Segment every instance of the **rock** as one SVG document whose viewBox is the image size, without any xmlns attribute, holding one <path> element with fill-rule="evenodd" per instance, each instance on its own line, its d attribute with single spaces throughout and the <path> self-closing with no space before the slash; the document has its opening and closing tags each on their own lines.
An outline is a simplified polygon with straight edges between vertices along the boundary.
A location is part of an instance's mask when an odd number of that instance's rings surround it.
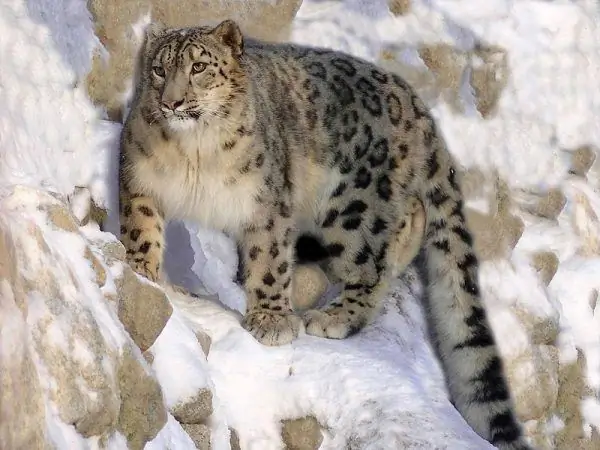
<svg viewBox="0 0 600 450">
<path fill-rule="evenodd" d="M 300 310 L 311 309 L 319 299 L 325 292 L 329 283 L 326 275 L 315 263 L 310 265 L 299 265 L 294 268 L 292 287 L 292 302 L 295 309 Z"/>
<path fill-rule="evenodd" d="M 513 393 L 519 418 L 524 421 L 542 418 L 555 408 L 559 387 L 558 364 L 558 348 L 551 346 L 532 346 L 518 357 L 506 359 L 507 376 Z"/>
<path fill-rule="evenodd" d="M 70 206 L 70 210 L 73 215 L 81 226 L 88 224 L 90 219 L 91 203 L 91 194 L 88 188 L 80 186 L 76 186 L 68 201 Z"/>
<path fill-rule="evenodd" d="M 525 227 L 523 220 L 518 217 L 514 216 L 505 216 L 503 223 L 503 230 L 507 245 L 510 250 L 514 249 L 514 248 L 523 234 Z"/>
<path fill-rule="evenodd" d="M 147 350 L 143 352 L 142 355 L 146 361 L 151 366 L 154 360 L 154 356 L 150 350 Z"/>
<path fill-rule="evenodd" d="M 556 273 L 559 264 L 559 260 L 555 253 L 550 251 L 542 251 L 534 253 L 532 260 L 532 264 L 540 276 L 544 285 L 548 286 L 550 282 Z"/>
<path fill-rule="evenodd" d="M 579 176 L 585 177 L 590 169 L 594 163 L 596 159 L 596 151 L 590 146 L 582 146 L 570 152 L 572 157 L 572 162 L 568 173 Z"/>
<path fill-rule="evenodd" d="M 43 425 L 46 419 L 42 390 L 31 352 L 25 344 L 28 339 L 24 291 L 18 275 L 16 250 L 10 236 L 4 231 L 0 219 L 0 279 L 8 282 L 0 285 L 0 330 L 10 330 L 10 333 L 3 333 L 0 342 L 0 449 L 32 449 L 49 450 L 53 447 L 47 442 Z"/>
<path fill-rule="evenodd" d="M 100 262 L 92 252 L 90 248 L 86 247 L 84 254 L 84 256 L 90 263 L 96 275 L 95 279 L 96 283 L 99 287 L 103 287 L 106 281 L 106 272 L 104 268 Z"/>
<path fill-rule="evenodd" d="M 202 349 L 205 356 L 208 356 L 210 349 L 212 341 L 211 337 L 206 333 L 202 331 L 198 330 L 195 333 L 197 339 Z"/>
<path fill-rule="evenodd" d="M 52 225 L 72 234 L 70 238 L 76 245 L 85 244 L 76 224 L 64 204 L 45 193 L 23 188 L 6 202 L 7 212 L 20 202 L 18 219 L 13 218 L 11 242 L 20 251 L 11 258 L 13 269 L 8 271 L 10 284 L 18 306 L 25 312 L 31 303 L 35 301 L 38 314 L 27 318 L 28 334 L 27 340 L 35 356 L 35 362 L 44 368 L 44 395 L 53 403 L 60 418 L 65 424 L 72 425 L 78 433 L 85 437 L 105 435 L 113 430 L 118 417 L 120 403 L 113 366 L 117 363 L 118 357 L 112 345 L 108 343 L 93 313 L 86 304 L 84 295 L 93 295 L 93 280 L 83 280 L 73 274 L 71 264 L 85 264 L 83 259 L 71 261 L 73 254 L 55 246 L 51 249 L 46 240 L 45 229 L 36 222 L 37 217 L 29 207 L 47 212 Z M 84 254 L 94 258 L 89 247 L 85 246 Z M 102 272 L 98 269 L 96 281 L 103 282 Z M 83 294 L 82 288 L 92 282 L 87 294 Z M 102 301 L 100 290 L 96 285 L 97 301 Z M 32 384 L 32 402 L 35 398 L 36 388 Z"/>
<path fill-rule="evenodd" d="M 114 240 L 106 241 L 98 244 L 97 246 L 103 256 L 105 261 L 110 265 L 117 261 L 126 261 L 126 250 L 122 243 L 115 237 Z"/>
<path fill-rule="evenodd" d="M 485 190 L 489 190 L 493 183 L 489 181 L 490 176 L 488 174 L 476 167 L 471 167 L 462 170 L 461 177 L 461 190 L 465 199 L 467 200 L 483 199 L 487 198 L 490 193 Z"/>
<path fill-rule="evenodd" d="M 142 352 L 150 348 L 165 326 L 172 313 L 173 308 L 164 292 L 159 288 L 141 280 L 130 267 L 124 264 L 122 278 L 116 282 L 119 297 L 118 310 L 119 318 L 134 341 Z"/>
<path fill-rule="evenodd" d="M 577 252 L 577 254 L 583 257 L 597 257 L 600 253 L 600 221 L 590 200 L 587 193 L 582 190 L 575 188 L 575 194 L 570 196 L 571 209 L 570 220 L 574 230 L 577 235 L 581 240 L 581 245 Z"/>
<path fill-rule="evenodd" d="M 409 13 L 411 8 L 411 0 L 389 0 L 388 5 L 389 5 L 389 9 L 391 13 L 397 16 L 404 15 Z"/>
<path fill-rule="evenodd" d="M 591 293 L 589 298 L 588 303 L 592 312 L 595 313 L 595 312 L 598 302 L 599 293 L 597 289 L 593 289 Z"/>
<path fill-rule="evenodd" d="M 481 212 L 470 208 L 466 208 L 465 214 L 469 228 L 473 231 L 475 248 L 477 254 L 481 260 L 490 260 L 507 257 L 511 250 L 516 245 L 524 230 L 524 225 L 521 219 L 513 216 L 504 216 L 498 213 L 490 214 L 485 214 Z"/>
<path fill-rule="evenodd" d="M 212 399 L 212 392 L 207 387 L 199 390 L 195 396 L 185 402 L 177 404 L 171 408 L 171 413 L 175 418 L 178 421 L 183 424 L 199 424 L 205 421 L 213 412 Z"/>
<path fill-rule="evenodd" d="M 39 208 L 46 211 L 48 215 L 50 222 L 60 229 L 71 232 L 78 232 L 78 225 L 75 220 L 75 219 L 64 205 L 50 204 L 52 205 L 43 205 Z"/>
<path fill-rule="evenodd" d="M 496 46 L 489 46 L 478 43 L 472 55 L 472 65 L 470 75 L 470 82 L 474 92 L 477 110 L 480 112 L 483 118 L 489 118 L 493 116 L 497 109 L 498 102 L 502 92 L 506 86 L 509 78 L 508 56 L 506 50 Z"/>
<path fill-rule="evenodd" d="M 566 197 L 562 191 L 558 188 L 551 189 L 542 196 L 535 195 L 526 202 L 523 206 L 530 213 L 546 219 L 555 220 L 561 213 L 566 203 Z"/>
<path fill-rule="evenodd" d="M 559 317 L 558 313 L 551 316 L 540 317 L 540 316 L 533 314 L 521 307 L 515 306 L 513 310 L 519 321 L 524 327 L 529 338 L 534 345 L 554 345 L 559 332 Z"/>
<path fill-rule="evenodd" d="M 123 358 L 119 366 L 117 375 L 121 394 L 121 406 L 119 414 L 117 428 L 124 435 L 128 442 L 129 450 L 142 450 L 147 442 L 155 438 L 158 433 L 167 422 L 167 411 L 164 403 L 161 389 L 157 381 L 148 373 L 134 354 L 134 348 L 124 348 Z"/>
<path fill-rule="evenodd" d="M 312 416 L 308 416 L 303 418 L 282 421 L 282 438 L 288 450 L 315 450 L 319 448 L 323 440 L 323 436 L 320 425 L 316 419 Z"/>
<path fill-rule="evenodd" d="M 384 46 L 380 53 L 377 62 L 380 66 L 399 75 L 407 81 L 419 94 L 426 104 L 434 102 L 441 96 L 440 86 L 435 74 L 425 66 L 412 64 L 412 62 L 406 61 L 405 54 L 411 54 L 415 59 L 420 58 L 419 52 L 419 48 L 408 44 L 392 45 Z M 450 102 L 450 106 L 459 111 L 462 111 L 461 106 L 454 102 Z M 450 92 L 451 96 L 454 93 Z"/>
<path fill-rule="evenodd" d="M 198 450 L 211 450 L 210 431 L 208 426 L 204 424 L 182 424 L 182 428 L 186 431 L 194 443 Z"/>
<path fill-rule="evenodd" d="M 556 448 L 553 434 L 547 432 L 548 425 L 549 425 L 547 420 L 529 420 L 524 423 L 524 430 L 526 435 L 531 439 L 531 443 L 536 450 L 553 450 Z"/>
<path fill-rule="evenodd" d="M 239 437 L 235 429 L 231 428 L 229 428 L 230 434 L 230 444 L 231 450 L 241 450 L 239 439 Z"/>
<path fill-rule="evenodd" d="M 559 365 L 559 381 L 560 385 L 558 393 L 556 413 L 563 422 L 566 425 L 555 434 L 556 450 L 569 450 L 583 448 L 579 446 L 583 437 L 582 429 L 583 425 L 583 419 L 580 406 L 582 398 L 586 393 L 585 376 L 586 364 L 586 360 L 582 351 L 577 348 L 577 360 L 571 363 Z"/>
<path fill-rule="evenodd" d="M 482 261 L 499 259 L 508 257 L 511 251 L 523 234 L 525 227 L 523 220 L 511 213 L 512 202 L 509 188 L 506 183 L 497 173 L 487 174 L 472 170 L 462 177 L 461 186 L 465 191 L 466 198 L 470 200 L 488 200 L 489 204 L 488 212 L 484 212 L 469 207 L 465 208 L 465 214 L 469 228 L 473 231 L 475 248 L 477 255 Z"/>
<path fill-rule="evenodd" d="M 447 102 L 450 107 L 457 112 L 462 113 L 464 112 L 463 102 L 461 98 L 461 86 L 462 78 L 468 63 L 467 54 L 461 50 L 445 43 L 430 43 L 420 45 L 417 52 L 430 72 L 434 74 L 434 83 L 435 90 L 442 99 Z"/>
</svg>

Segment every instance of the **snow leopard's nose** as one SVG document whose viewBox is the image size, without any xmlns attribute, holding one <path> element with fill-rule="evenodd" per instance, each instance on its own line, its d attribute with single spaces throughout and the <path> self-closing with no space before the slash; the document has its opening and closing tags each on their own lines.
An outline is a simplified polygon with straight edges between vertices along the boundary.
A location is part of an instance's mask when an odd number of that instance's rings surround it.
<svg viewBox="0 0 600 450">
<path fill-rule="evenodd" d="M 162 99 L 161 102 L 161 106 L 164 108 L 174 111 L 184 103 L 183 99 L 178 100 L 174 100 Z"/>
</svg>

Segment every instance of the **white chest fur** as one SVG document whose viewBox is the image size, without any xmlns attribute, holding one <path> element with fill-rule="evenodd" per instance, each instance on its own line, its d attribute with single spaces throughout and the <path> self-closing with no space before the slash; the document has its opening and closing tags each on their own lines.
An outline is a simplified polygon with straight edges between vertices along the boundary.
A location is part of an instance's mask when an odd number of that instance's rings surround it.
<svg viewBox="0 0 600 450">
<path fill-rule="evenodd" d="M 188 159 L 180 151 L 174 152 L 172 148 L 162 148 L 151 158 L 137 160 L 134 171 L 134 177 L 145 192 L 149 192 L 158 201 L 167 217 L 174 219 L 189 219 L 198 222 L 201 226 L 233 233 L 237 233 L 242 225 L 248 223 L 258 211 L 255 196 L 261 186 L 260 176 L 248 174 L 241 176 L 237 170 L 217 153 L 202 149 L 194 156 L 193 152 Z M 195 152 L 199 151 L 196 147 Z"/>
</svg>

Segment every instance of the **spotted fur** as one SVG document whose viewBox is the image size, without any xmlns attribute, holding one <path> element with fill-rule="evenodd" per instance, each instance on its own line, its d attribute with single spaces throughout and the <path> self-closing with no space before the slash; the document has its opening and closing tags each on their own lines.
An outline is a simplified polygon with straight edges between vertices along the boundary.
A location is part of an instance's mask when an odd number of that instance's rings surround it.
<svg viewBox="0 0 600 450">
<path fill-rule="evenodd" d="M 133 269 L 153 280 L 158 280 L 163 249 L 164 218 L 193 219 L 204 226 L 222 230 L 238 242 L 240 261 L 240 277 L 249 303 L 242 325 L 262 343 L 274 346 L 291 342 L 303 324 L 310 335 L 343 339 L 359 331 L 372 319 L 385 292 L 388 279 L 407 265 L 421 246 L 427 281 L 428 314 L 453 403 L 476 432 L 503 450 L 528 448 L 517 421 L 498 350 L 483 307 L 478 281 L 478 262 L 465 220 L 458 171 L 426 106 L 402 78 L 367 62 L 336 51 L 285 44 L 270 44 L 243 38 L 235 22 L 226 21 L 213 28 L 150 29 L 140 57 L 136 94 L 122 134 L 121 171 L 121 207 L 122 235 Z M 320 256 L 329 278 L 343 282 L 342 294 L 324 309 L 308 311 L 301 318 L 293 312 L 290 301 L 295 252 L 311 256 L 310 238 L 323 244 Z M 423 233 L 414 249 L 398 235 L 414 213 L 415 197 L 424 207 Z"/>
</svg>

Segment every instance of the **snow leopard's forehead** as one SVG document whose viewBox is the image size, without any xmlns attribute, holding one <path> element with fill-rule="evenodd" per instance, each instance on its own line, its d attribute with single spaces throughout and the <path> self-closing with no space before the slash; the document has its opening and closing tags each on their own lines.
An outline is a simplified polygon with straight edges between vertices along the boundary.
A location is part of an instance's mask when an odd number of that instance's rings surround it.
<svg viewBox="0 0 600 450">
<path fill-rule="evenodd" d="M 152 49 L 153 59 L 167 65 L 176 64 L 183 59 L 191 57 L 191 53 L 196 55 L 201 54 L 211 59 L 225 56 L 226 52 L 225 47 L 216 40 L 213 35 L 213 28 L 206 26 L 201 27 L 181 28 L 164 30 L 156 40 L 155 44 Z"/>
</svg>

